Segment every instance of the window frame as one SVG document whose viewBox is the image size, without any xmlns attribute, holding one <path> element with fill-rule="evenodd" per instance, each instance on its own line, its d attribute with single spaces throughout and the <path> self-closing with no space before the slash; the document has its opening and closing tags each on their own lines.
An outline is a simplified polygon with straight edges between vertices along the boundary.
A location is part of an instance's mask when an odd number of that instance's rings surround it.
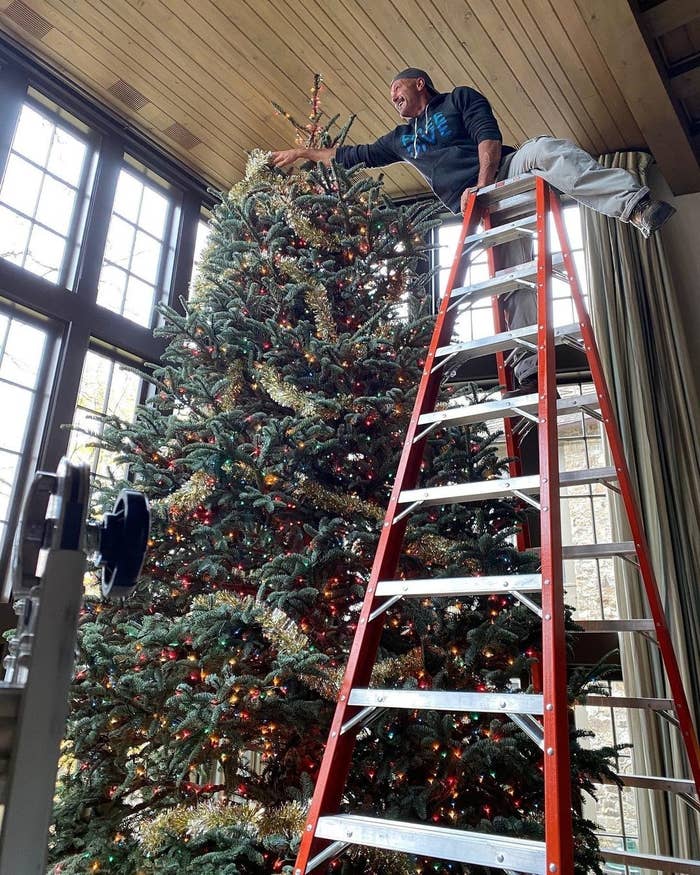
<svg viewBox="0 0 700 875">
<path fill-rule="evenodd" d="M 22 319 L 33 321 L 50 331 L 50 352 L 42 363 L 42 386 L 30 415 L 18 476 L 8 515 L 8 535 L 0 549 L 0 601 L 8 600 L 12 532 L 16 530 L 27 487 L 35 470 L 53 471 L 66 452 L 77 399 L 85 354 L 90 349 L 133 364 L 159 361 L 167 342 L 153 336 L 152 330 L 159 321 L 154 311 L 148 327 L 97 304 L 98 285 L 119 172 L 124 169 L 167 194 L 169 202 L 153 303 L 164 303 L 181 313 L 189 292 L 198 223 L 204 210 L 211 210 L 216 201 L 209 183 L 130 126 L 115 113 L 58 76 L 45 63 L 4 35 L 0 35 L 0 178 L 4 175 L 11 152 L 15 129 L 25 103 L 88 143 L 88 147 L 59 283 L 50 282 L 13 263 L 0 258 L 0 307 Z M 148 384 L 142 383 L 140 399 L 146 398 Z"/>
</svg>

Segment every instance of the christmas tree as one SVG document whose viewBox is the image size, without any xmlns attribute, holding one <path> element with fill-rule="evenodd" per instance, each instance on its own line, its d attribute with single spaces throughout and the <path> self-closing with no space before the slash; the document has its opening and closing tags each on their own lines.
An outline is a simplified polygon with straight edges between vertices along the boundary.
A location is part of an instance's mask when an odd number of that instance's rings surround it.
<svg viewBox="0 0 700 875">
<path fill-rule="evenodd" d="M 245 179 L 219 198 L 196 292 L 182 314 L 167 308 L 161 334 L 169 339 L 164 359 L 146 375 L 155 390 L 132 424 L 107 418 L 100 443 L 127 464 L 131 482 L 150 496 L 154 518 L 146 565 L 135 597 L 122 605 L 86 598 L 50 851 L 54 873 L 270 873 L 290 870 L 348 652 L 432 328 L 427 302 L 426 235 L 435 222 L 432 206 L 397 206 L 382 192 L 381 180 L 321 164 L 289 175 L 270 166 L 268 154 L 252 153 Z M 487 714 L 387 713 L 361 731 L 345 798 L 350 810 L 525 836 L 542 837 L 541 751 L 514 724 Z M 536 686 L 540 621 L 506 595 L 456 601 L 441 599 L 399 603 L 390 610 L 372 683 L 385 686 L 481 690 Z M 535 557 L 515 551 L 512 539 L 522 517 L 512 501 L 429 509 L 412 517 L 398 573 L 410 577 L 510 574 L 535 570 Z M 480 425 L 437 432 L 428 443 L 423 483 L 434 485 L 496 477 L 506 468 L 496 449 L 498 436 Z M 350 873 L 467 872 L 468 868 L 358 849 L 329 865 L 329 871 Z M 608 774 L 612 751 L 582 751 L 573 731 L 575 799 L 597 774 Z M 310 146 L 330 145 L 332 121 L 323 125 L 316 80 L 308 124 L 295 124 Z M 592 825 L 577 817 L 578 872 L 599 871 Z M 106 508 L 123 482 L 97 496 Z"/>
</svg>

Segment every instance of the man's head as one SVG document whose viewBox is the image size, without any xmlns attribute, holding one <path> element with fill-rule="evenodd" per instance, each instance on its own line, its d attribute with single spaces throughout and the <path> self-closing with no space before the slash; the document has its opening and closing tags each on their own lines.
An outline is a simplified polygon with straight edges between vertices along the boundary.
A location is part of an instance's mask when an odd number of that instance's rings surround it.
<svg viewBox="0 0 700 875">
<path fill-rule="evenodd" d="M 391 85 L 391 100 L 401 117 L 407 119 L 419 116 L 432 97 L 438 93 L 434 86 L 430 77 L 425 71 L 418 68 L 407 68 L 396 74 Z"/>
</svg>

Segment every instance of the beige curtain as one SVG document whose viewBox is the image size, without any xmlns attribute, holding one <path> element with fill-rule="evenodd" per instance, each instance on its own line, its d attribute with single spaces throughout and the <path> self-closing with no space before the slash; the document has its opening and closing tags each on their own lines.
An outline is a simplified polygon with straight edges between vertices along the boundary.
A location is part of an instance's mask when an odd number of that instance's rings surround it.
<svg viewBox="0 0 700 875">
<path fill-rule="evenodd" d="M 647 537 L 687 693 L 697 724 L 700 713 L 700 560 L 700 434 L 698 401 L 694 390 L 681 317 L 659 234 L 645 241 L 635 228 L 583 209 L 591 313 L 632 476 L 638 490 Z M 669 802 L 666 794 L 637 791 L 640 820 L 640 851 L 700 859 L 698 816 L 677 798 Z M 634 772 L 641 774 L 686 777 L 690 775 L 678 731 L 656 715 L 630 712 Z M 665 695 L 664 677 L 656 647 L 635 633 L 622 635 L 622 663 L 629 695 L 646 696 Z M 620 561 L 616 581 L 621 616 L 631 618 L 649 616 L 640 579 L 634 567 Z M 651 158 L 644 153 L 629 152 L 603 156 L 599 161 L 607 167 L 622 167 L 636 174 L 644 183 Z M 620 502 L 614 502 L 614 525 L 621 540 L 629 536 Z"/>
</svg>

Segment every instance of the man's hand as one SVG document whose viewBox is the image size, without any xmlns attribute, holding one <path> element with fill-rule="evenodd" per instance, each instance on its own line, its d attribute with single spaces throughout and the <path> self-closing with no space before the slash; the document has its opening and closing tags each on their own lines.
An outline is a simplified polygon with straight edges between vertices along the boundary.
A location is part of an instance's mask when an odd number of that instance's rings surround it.
<svg viewBox="0 0 700 875">
<path fill-rule="evenodd" d="M 465 212 L 469 196 L 473 193 L 477 193 L 479 186 L 473 186 L 464 190 L 461 196 L 460 205 L 460 211 L 463 215 Z"/>
<path fill-rule="evenodd" d="M 331 159 L 335 157 L 337 146 L 322 148 L 297 148 L 286 150 L 272 152 L 272 161 L 274 166 L 282 168 L 290 166 L 299 160 L 314 161 L 329 164 Z"/>
<path fill-rule="evenodd" d="M 272 161 L 274 166 L 282 168 L 290 166 L 303 157 L 304 150 L 296 148 L 295 149 L 291 149 L 272 152 Z"/>
</svg>

